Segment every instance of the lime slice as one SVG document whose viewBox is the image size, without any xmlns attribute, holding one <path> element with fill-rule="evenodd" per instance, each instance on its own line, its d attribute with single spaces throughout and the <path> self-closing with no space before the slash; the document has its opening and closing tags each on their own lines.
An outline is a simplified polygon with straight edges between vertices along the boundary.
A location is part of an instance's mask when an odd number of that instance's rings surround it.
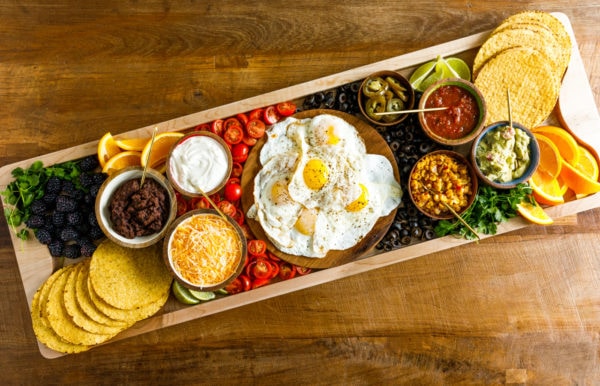
<svg viewBox="0 0 600 386">
<path fill-rule="evenodd" d="M 458 77 L 468 81 L 472 80 L 471 79 L 471 72 L 469 67 L 466 62 L 459 58 L 451 57 L 452 58 L 443 59 L 446 63 L 449 69 L 451 69 L 455 77 Z"/>
<path fill-rule="evenodd" d="M 421 83 L 434 71 L 436 64 L 436 60 L 432 60 L 432 61 L 425 63 L 419 67 L 414 71 L 409 79 L 409 82 L 414 89 L 421 91 Z"/>
<path fill-rule="evenodd" d="M 182 285 L 178 281 L 173 281 L 172 287 L 172 291 L 177 300 L 185 304 L 197 304 L 201 301 L 191 294 L 190 290 Z"/>
<path fill-rule="evenodd" d="M 444 71 L 442 67 L 440 67 L 436 66 L 436 71 L 429 75 L 426 79 L 422 81 L 419 87 L 417 90 L 422 92 L 424 91 L 431 85 L 439 80 L 444 78 Z"/>
<path fill-rule="evenodd" d="M 191 295 L 197 299 L 202 301 L 206 301 L 214 299 L 216 295 L 215 294 L 214 292 L 202 291 L 198 291 L 190 289 L 189 291 Z"/>
</svg>

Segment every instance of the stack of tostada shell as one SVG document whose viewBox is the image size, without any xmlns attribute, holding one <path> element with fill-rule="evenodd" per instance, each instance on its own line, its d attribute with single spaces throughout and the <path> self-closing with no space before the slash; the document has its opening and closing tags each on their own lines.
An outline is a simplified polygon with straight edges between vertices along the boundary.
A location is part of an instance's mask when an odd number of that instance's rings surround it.
<svg viewBox="0 0 600 386">
<path fill-rule="evenodd" d="M 561 82 L 571 57 L 572 45 L 570 37 L 561 21 L 549 13 L 538 11 L 525 11 L 508 17 L 495 29 L 482 45 L 476 55 L 473 65 L 473 77 L 475 85 L 480 89 L 486 101 L 488 111 L 487 124 L 508 119 L 507 91 L 510 93 L 512 119 L 529 128 L 537 126 L 547 119 L 556 104 L 559 94 Z"/>
<path fill-rule="evenodd" d="M 122 247 L 106 239 L 100 244 L 92 257 L 64 267 L 53 273 L 40 287 L 34 295 L 31 308 L 32 323 L 37 339 L 49 348 L 62 353 L 76 353 L 85 351 L 94 346 L 105 342 L 135 323 L 152 315 L 161 309 L 168 299 L 172 278 L 161 257 L 161 249 L 156 246 L 140 249 L 130 249 Z"/>
</svg>

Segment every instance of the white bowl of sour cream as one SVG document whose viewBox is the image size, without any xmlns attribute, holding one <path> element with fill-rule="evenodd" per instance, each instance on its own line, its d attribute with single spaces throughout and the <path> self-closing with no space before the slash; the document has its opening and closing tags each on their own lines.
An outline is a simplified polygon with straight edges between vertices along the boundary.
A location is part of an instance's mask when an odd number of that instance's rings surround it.
<svg viewBox="0 0 600 386">
<path fill-rule="evenodd" d="M 172 148 L 167 161 L 167 176 L 175 189 L 182 194 L 189 197 L 201 196 L 203 192 L 210 195 L 219 191 L 225 184 L 230 176 L 232 168 L 232 156 L 229 148 L 222 138 L 208 131 L 196 131 L 183 136 Z"/>
</svg>

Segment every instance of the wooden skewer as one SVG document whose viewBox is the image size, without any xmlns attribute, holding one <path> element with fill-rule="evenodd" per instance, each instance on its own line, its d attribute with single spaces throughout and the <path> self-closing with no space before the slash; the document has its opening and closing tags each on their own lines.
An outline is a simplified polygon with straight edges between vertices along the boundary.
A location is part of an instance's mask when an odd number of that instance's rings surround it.
<svg viewBox="0 0 600 386">
<path fill-rule="evenodd" d="M 149 150 L 147 156 L 146 155 L 145 165 L 143 169 L 140 184 L 140 190 L 143 185 L 144 184 L 147 172 L 147 169 L 152 149 L 156 135 L 158 129 L 155 125 L 154 129 L 150 144 Z"/>
<path fill-rule="evenodd" d="M 477 232 L 459 215 L 450 205 L 443 201 L 441 201 L 444 206 L 464 225 L 473 233 L 478 240 L 480 240 L 480 238 Z M 421 184 L 424 188 L 426 190 L 433 194 L 439 194 L 422 184 Z"/>
<path fill-rule="evenodd" d="M 513 127 L 512 116 L 511 104 L 510 95 L 510 91 L 507 87 L 507 101 L 508 111 L 509 125 L 512 132 Z"/>
<path fill-rule="evenodd" d="M 392 112 L 376 112 L 372 114 L 379 116 L 388 115 L 392 115 L 410 113 L 426 112 L 435 111 L 439 111 L 448 109 L 450 107 L 438 107 L 434 108 L 429 108 L 417 109 L 403 110 Z"/>
<path fill-rule="evenodd" d="M 218 213 L 224 220 L 228 221 L 228 219 L 225 214 L 221 211 L 211 198 L 204 192 L 204 190 L 197 185 L 194 184 L 194 186 L 210 204 Z"/>
</svg>

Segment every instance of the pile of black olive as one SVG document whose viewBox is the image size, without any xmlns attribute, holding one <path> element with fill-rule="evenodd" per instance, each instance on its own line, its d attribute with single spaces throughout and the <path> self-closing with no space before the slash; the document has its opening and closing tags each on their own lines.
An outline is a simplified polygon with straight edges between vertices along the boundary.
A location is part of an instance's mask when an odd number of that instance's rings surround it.
<svg viewBox="0 0 600 386">
<path fill-rule="evenodd" d="M 420 242 L 437 237 L 434 231 L 435 221 L 418 210 L 412 202 L 407 190 L 409 174 L 413 166 L 420 157 L 432 151 L 442 149 L 450 149 L 432 141 L 423 133 L 416 114 L 412 114 L 406 119 L 397 125 L 385 127 L 377 125 L 375 128 L 388 144 L 392 150 L 398 166 L 403 195 L 394 220 L 388 231 L 381 241 L 375 247 L 380 250 L 389 251 Z M 322 109 L 334 109 L 363 118 L 360 112 L 357 95 L 362 81 L 357 81 L 329 90 L 318 92 L 305 97 L 299 110 Z M 414 105 L 418 105 L 421 94 L 415 93 L 416 100 Z"/>
</svg>

